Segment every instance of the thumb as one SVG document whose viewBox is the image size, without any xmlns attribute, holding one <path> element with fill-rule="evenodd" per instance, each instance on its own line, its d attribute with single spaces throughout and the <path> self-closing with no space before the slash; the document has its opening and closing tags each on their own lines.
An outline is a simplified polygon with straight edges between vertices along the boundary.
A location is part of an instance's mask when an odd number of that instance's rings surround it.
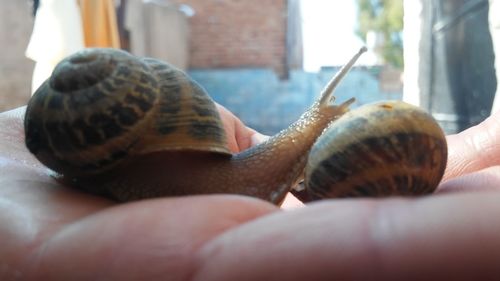
<svg viewBox="0 0 500 281">
<path fill-rule="evenodd" d="M 500 112 L 491 116 L 481 123 L 462 132 L 455 135 L 451 135 L 447 137 L 448 145 L 448 164 L 445 172 L 444 179 L 445 180 L 467 174 L 500 164 Z"/>
</svg>

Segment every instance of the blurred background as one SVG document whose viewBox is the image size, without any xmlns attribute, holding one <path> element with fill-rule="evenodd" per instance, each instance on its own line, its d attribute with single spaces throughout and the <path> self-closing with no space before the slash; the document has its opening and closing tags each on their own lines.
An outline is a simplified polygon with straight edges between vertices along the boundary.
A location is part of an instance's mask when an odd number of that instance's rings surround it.
<svg viewBox="0 0 500 281">
<path fill-rule="evenodd" d="M 328 80 L 364 44 L 370 49 L 336 90 L 336 98 L 340 102 L 356 96 L 356 106 L 379 100 L 400 99 L 420 106 L 432 113 L 448 134 L 458 132 L 482 121 L 498 108 L 495 99 L 497 84 L 494 51 L 500 37 L 500 4 L 491 0 L 209 0 L 0 0 L 0 112 L 26 104 L 37 85 L 45 80 L 59 60 L 80 49 L 91 47 L 107 47 L 120 48 L 140 56 L 149 56 L 168 61 L 186 71 L 207 90 L 214 100 L 230 109 L 248 125 L 266 134 L 273 134 L 295 121 L 315 99 Z"/>
</svg>

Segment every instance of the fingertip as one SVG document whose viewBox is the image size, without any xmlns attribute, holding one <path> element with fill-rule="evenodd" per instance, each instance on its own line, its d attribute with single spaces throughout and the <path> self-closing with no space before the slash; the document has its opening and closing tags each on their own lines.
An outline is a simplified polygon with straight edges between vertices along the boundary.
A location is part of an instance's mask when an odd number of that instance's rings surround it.
<svg viewBox="0 0 500 281">
<path fill-rule="evenodd" d="M 281 206 L 282 209 L 289 210 L 297 208 L 303 207 L 305 206 L 303 202 L 300 201 L 300 200 L 290 193 L 288 193 L 282 205 Z"/>
<path fill-rule="evenodd" d="M 262 133 L 255 132 L 251 137 L 251 146 L 254 146 L 266 141 L 270 138 L 269 136 L 261 134 Z"/>
<path fill-rule="evenodd" d="M 448 164 L 445 173 L 444 178 L 449 179 L 484 169 L 488 167 L 500 164 L 498 160 L 500 155 L 500 112 L 491 116 L 481 123 L 457 134 L 447 136 L 448 148 Z"/>
</svg>

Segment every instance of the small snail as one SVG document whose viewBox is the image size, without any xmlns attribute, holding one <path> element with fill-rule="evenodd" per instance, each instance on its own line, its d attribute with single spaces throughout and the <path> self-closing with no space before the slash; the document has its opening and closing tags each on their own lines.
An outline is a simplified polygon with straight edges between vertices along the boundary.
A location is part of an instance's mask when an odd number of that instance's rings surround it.
<svg viewBox="0 0 500 281">
<path fill-rule="evenodd" d="M 279 204 L 293 185 L 301 180 L 307 161 L 306 184 L 313 198 L 357 194 L 389 194 L 388 190 L 378 186 L 386 184 L 381 177 L 370 176 L 370 172 L 360 173 L 360 169 L 376 167 L 375 173 L 383 173 L 389 180 L 390 191 L 396 194 L 421 194 L 433 191 L 443 174 L 446 158 L 446 144 L 443 134 L 433 119 L 423 112 L 407 131 L 397 130 L 390 122 L 402 123 L 413 120 L 414 112 L 421 112 L 407 105 L 386 104 L 395 110 L 364 110 L 369 112 L 365 119 L 375 118 L 358 132 L 359 117 L 337 119 L 346 113 L 354 98 L 334 106 L 332 93 L 334 88 L 366 49 L 362 48 L 339 72 L 326 87 L 318 100 L 292 125 L 263 143 L 232 156 L 227 147 L 225 132 L 213 101 L 203 89 L 183 72 L 163 62 L 149 58 L 138 58 L 123 51 L 108 49 L 88 49 L 75 54 L 60 62 L 49 79 L 38 89 L 28 104 L 25 117 L 25 145 L 41 162 L 78 188 L 122 201 L 127 201 L 162 196 L 217 193 L 234 193 L 253 196 Z M 342 169 L 349 169 L 333 163 L 337 159 L 354 164 L 353 171 L 331 172 L 336 177 L 355 177 L 349 181 L 349 186 L 358 185 L 371 186 L 370 181 L 375 180 L 375 190 L 371 191 L 357 187 L 354 191 L 344 190 L 349 187 L 341 187 L 341 192 L 327 191 L 338 189 L 325 179 L 326 185 L 321 185 L 321 173 L 313 172 L 324 164 Z M 411 177 L 407 180 L 397 181 L 406 171 L 396 170 L 396 176 L 390 177 L 389 169 L 405 161 L 410 161 L 408 170 Z M 430 157 L 416 158 L 407 157 L 400 150 L 412 150 L 415 145 L 422 154 L 431 153 Z M 399 153 L 388 154 L 389 163 L 370 164 L 384 158 L 386 148 Z M 316 140 L 330 123 L 331 125 L 312 150 L 308 161 L 308 154 Z M 397 112 L 396 119 L 383 116 L 386 112 Z M 419 133 L 408 142 L 403 134 Z M 359 166 L 357 161 L 365 156 L 369 159 Z M 353 110 L 351 115 L 364 114 L 362 110 Z M 343 149 L 349 152 L 346 156 L 338 157 Z M 370 140 L 370 135 L 388 142 Z M 368 176 L 367 180 L 353 179 L 360 176 Z M 367 144 L 356 146 L 356 141 Z M 402 156 L 398 161 L 390 158 Z M 430 175 L 430 179 L 419 179 Z"/>
<path fill-rule="evenodd" d="M 447 154 L 447 146 L 443 132 L 431 116 L 419 108 L 402 102 L 388 101 L 366 105 L 348 112 L 330 125 L 318 139 L 310 152 L 305 172 L 307 186 L 310 199 L 369 196 L 381 197 L 395 194 L 402 195 L 424 194 L 433 192 L 441 180 L 446 166 Z"/>
</svg>

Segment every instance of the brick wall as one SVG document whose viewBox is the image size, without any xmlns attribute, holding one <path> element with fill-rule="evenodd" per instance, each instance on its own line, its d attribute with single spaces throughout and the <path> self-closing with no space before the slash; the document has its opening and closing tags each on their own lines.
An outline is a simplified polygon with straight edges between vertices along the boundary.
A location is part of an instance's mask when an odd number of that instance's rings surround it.
<svg viewBox="0 0 500 281">
<path fill-rule="evenodd" d="M 219 68 L 269 68 L 275 70 L 278 75 L 283 77 L 286 73 L 287 0 L 261 0 L 257 1 L 241 0 L 173 0 L 171 1 L 190 5 L 197 13 L 189 19 L 191 27 L 190 58 L 190 67 L 196 69 Z M 27 1 L 0 0 L 0 39 L 2 47 L 0 54 L 0 83 L 0 111 L 16 107 L 26 103 L 30 95 L 31 79 L 34 63 L 25 57 L 24 53 L 31 34 L 33 22 L 30 8 Z"/>
<path fill-rule="evenodd" d="M 269 67 L 275 70 L 279 75 L 283 75 L 285 71 L 287 7 L 287 0 L 261 0 L 257 1 L 239 0 L 177 0 L 173 2 L 188 4 L 195 10 L 196 14 L 191 19 L 190 68 L 220 68 L 243 67 Z"/>
</svg>

